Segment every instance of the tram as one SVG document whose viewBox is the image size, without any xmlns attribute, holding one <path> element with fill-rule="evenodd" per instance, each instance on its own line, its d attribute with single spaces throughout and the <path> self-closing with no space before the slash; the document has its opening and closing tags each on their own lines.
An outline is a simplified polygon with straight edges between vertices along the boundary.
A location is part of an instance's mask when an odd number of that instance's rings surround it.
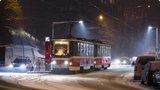
<svg viewBox="0 0 160 90">
<path fill-rule="evenodd" d="M 48 63 L 51 71 L 61 71 L 65 70 L 72 71 L 81 71 L 99 69 L 106 69 L 110 66 L 111 60 L 111 46 L 109 45 L 107 45 L 101 42 L 92 41 L 92 40 L 79 39 L 75 38 L 77 39 L 53 39 L 52 41 L 48 42 L 46 42 L 46 48 L 45 55 L 46 63 Z"/>
</svg>

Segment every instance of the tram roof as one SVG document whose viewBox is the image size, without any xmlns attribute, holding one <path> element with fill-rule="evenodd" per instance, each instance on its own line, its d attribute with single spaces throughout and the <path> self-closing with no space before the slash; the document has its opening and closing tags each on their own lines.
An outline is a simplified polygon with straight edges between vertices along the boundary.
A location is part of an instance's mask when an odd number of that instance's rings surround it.
<svg viewBox="0 0 160 90">
<path fill-rule="evenodd" d="M 75 41 L 84 42 L 96 44 L 107 44 L 99 40 L 94 39 L 90 39 L 80 38 L 57 38 L 55 39 L 51 39 L 54 40 L 62 40 Z"/>
</svg>

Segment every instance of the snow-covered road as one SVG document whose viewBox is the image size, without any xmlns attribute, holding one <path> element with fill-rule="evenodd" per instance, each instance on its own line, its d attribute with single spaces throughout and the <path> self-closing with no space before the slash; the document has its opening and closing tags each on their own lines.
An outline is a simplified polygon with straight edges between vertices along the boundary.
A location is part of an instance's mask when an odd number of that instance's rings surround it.
<svg viewBox="0 0 160 90">
<path fill-rule="evenodd" d="M 108 69 L 109 70 L 86 73 L 71 75 L 58 75 L 43 73 L 36 74 L 18 73 L 0 73 L 0 78 L 8 82 L 10 82 L 19 85 L 36 88 L 44 90 L 152 90 L 154 89 L 149 89 L 144 86 L 141 86 L 138 82 L 134 82 L 132 79 L 133 73 L 133 67 L 132 67 L 129 65 L 125 65 L 121 66 L 117 65 L 113 65 Z"/>
</svg>

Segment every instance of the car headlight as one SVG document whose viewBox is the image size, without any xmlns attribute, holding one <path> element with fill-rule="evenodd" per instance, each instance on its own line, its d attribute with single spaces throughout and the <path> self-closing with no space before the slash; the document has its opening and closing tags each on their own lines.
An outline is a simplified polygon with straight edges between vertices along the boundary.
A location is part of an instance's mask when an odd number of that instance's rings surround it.
<svg viewBox="0 0 160 90">
<path fill-rule="evenodd" d="M 64 64 L 67 65 L 70 63 L 67 61 L 65 61 Z"/>
<path fill-rule="evenodd" d="M 25 69 L 26 67 L 26 65 L 25 64 L 21 64 L 20 67 L 20 68 Z"/>
<path fill-rule="evenodd" d="M 117 59 L 113 62 L 116 64 L 120 64 L 120 61 L 121 60 Z"/>
<path fill-rule="evenodd" d="M 126 60 L 122 60 L 124 61 L 121 63 L 126 64 L 127 63 Z"/>
<path fill-rule="evenodd" d="M 13 68 L 13 65 L 11 64 L 7 67 L 12 68 Z"/>
<path fill-rule="evenodd" d="M 56 61 L 52 61 L 51 65 L 52 64 L 55 65 L 56 63 Z"/>
</svg>

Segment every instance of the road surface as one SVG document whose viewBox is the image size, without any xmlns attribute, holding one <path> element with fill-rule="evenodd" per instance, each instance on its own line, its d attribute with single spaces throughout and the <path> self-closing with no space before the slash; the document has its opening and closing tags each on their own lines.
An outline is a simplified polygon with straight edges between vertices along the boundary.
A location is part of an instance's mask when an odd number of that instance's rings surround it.
<svg viewBox="0 0 160 90">
<path fill-rule="evenodd" d="M 31 73 L 0 73 L 0 78 L 5 81 L 16 85 L 17 87 L 13 87 L 16 90 L 16 88 L 18 88 L 18 90 L 27 90 L 26 87 L 27 87 L 33 88 L 29 90 L 32 90 L 34 88 L 44 90 L 159 90 L 157 89 L 156 89 L 144 86 L 145 85 L 140 85 L 139 82 L 132 80 L 133 74 L 133 67 L 132 67 L 129 65 L 125 65 L 121 66 L 117 65 L 112 65 L 108 70 L 102 71 L 98 71 L 94 72 L 77 74 L 71 75 L 60 75 L 44 73 L 39 73 L 35 74 Z M 2 84 L 0 84 L 0 88 L 4 86 L 6 86 Z M 25 88 L 20 88 L 18 87 L 24 86 L 25 86 Z M 10 88 L 9 85 L 8 83 L 8 87 Z M 8 90 L 10 90 L 9 89 L 5 89 Z"/>
</svg>

